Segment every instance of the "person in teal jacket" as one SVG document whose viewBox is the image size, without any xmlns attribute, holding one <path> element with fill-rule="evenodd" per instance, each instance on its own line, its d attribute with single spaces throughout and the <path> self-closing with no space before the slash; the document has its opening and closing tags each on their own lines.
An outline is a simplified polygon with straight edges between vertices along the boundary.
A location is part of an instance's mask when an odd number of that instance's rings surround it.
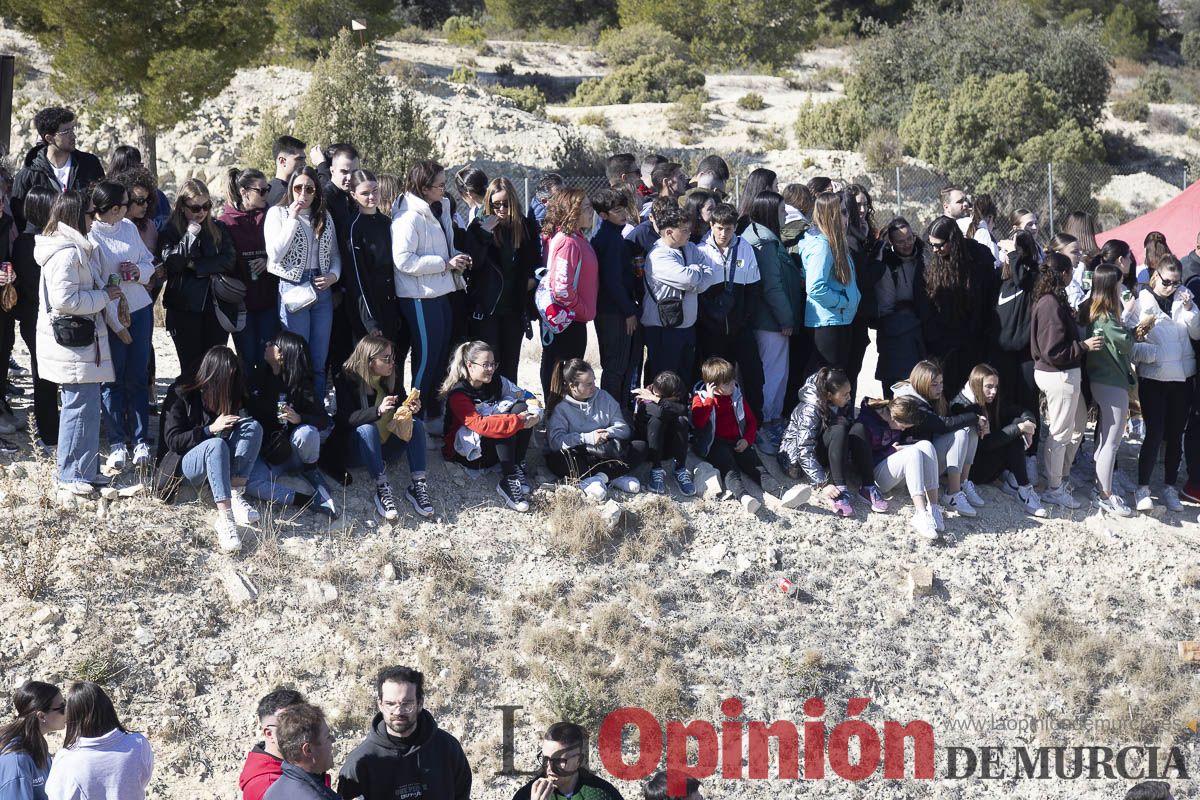
<svg viewBox="0 0 1200 800">
<path fill-rule="evenodd" d="M 56 686 L 38 681 L 27 681 L 14 690 L 12 696 L 15 716 L 0 728 L 0 798 L 7 800 L 47 800 L 45 784 L 51 767 L 51 759 L 45 737 L 47 733 L 64 730 L 65 724 L 65 700 Z"/>
<path fill-rule="evenodd" d="M 812 350 L 808 368 L 810 373 L 823 366 L 844 368 L 848 365 L 852 341 L 851 328 L 861 297 L 857 284 L 854 265 L 848 251 L 841 198 L 833 193 L 824 193 L 818 196 L 814 206 L 813 227 L 797 245 L 803 269 L 805 288 L 805 305 L 804 324 L 812 339 Z"/>
</svg>

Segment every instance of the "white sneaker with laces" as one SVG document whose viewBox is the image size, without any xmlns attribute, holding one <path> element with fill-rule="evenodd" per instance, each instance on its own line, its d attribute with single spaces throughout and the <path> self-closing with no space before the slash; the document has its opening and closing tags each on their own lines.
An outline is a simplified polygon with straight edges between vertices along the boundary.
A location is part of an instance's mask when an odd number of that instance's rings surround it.
<svg viewBox="0 0 1200 800">
<path fill-rule="evenodd" d="M 1128 506 L 1120 495 L 1114 492 L 1110 494 L 1108 498 L 1096 497 L 1096 504 L 1100 511 L 1115 516 L 1127 518 L 1134 516 L 1134 512 Z"/>
<path fill-rule="evenodd" d="M 964 480 L 961 486 L 961 493 L 965 495 L 970 504 L 974 508 L 980 508 L 986 505 L 986 501 L 980 496 L 974 483 L 969 480 Z"/>
<path fill-rule="evenodd" d="M 1175 512 L 1180 512 L 1184 510 L 1180 497 L 1178 489 L 1173 486 L 1168 486 L 1164 488 L 1163 498 L 1163 502 L 1170 511 Z"/>
<path fill-rule="evenodd" d="M 1139 486 L 1135 495 L 1135 504 L 1137 511 L 1145 513 L 1151 513 L 1156 509 L 1148 486 Z"/>
<path fill-rule="evenodd" d="M 147 467 L 151 462 L 151 452 L 147 443 L 143 442 L 139 442 L 135 446 L 133 453 L 133 466 L 136 468 Z"/>
<path fill-rule="evenodd" d="M 1038 518 L 1044 518 L 1048 516 L 1048 513 L 1044 507 L 1038 494 L 1032 485 L 1018 488 L 1018 498 L 1022 504 L 1026 513 Z"/>
<path fill-rule="evenodd" d="M 960 491 L 952 495 L 947 496 L 944 501 L 946 508 L 955 512 L 962 516 L 971 517 L 977 516 L 977 512 L 964 491 Z"/>
<path fill-rule="evenodd" d="M 117 471 L 123 471 L 129 459 L 129 453 L 127 448 L 123 445 L 111 450 L 106 460 L 106 465 L 109 469 Z"/>
<path fill-rule="evenodd" d="M 1068 490 L 1065 484 L 1054 489 L 1048 489 L 1040 496 L 1043 503 L 1064 507 L 1070 509 L 1077 509 L 1081 507 L 1080 503 Z"/>
<path fill-rule="evenodd" d="M 628 494 L 638 494 L 641 490 L 641 485 L 638 479 L 631 475 L 624 475 L 613 479 L 609 483 L 609 487 Z"/>
<path fill-rule="evenodd" d="M 247 501 L 243 490 L 232 490 L 230 501 L 234 520 L 241 525 L 249 525 L 258 522 L 260 518 L 259 512 Z"/>
<path fill-rule="evenodd" d="M 219 548 L 224 552 L 235 553 L 241 551 L 242 545 L 236 522 L 230 512 L 218 511 L 214 524 L 214 529 L 217 534 Z"/>
<path fill-rule="evenodd" d="M 933 515 L 927 510 L 914 509 L 914 510 L 909 522 L 910 527 L 921 537 L 930 540 L 935 540 L 939 538 L 939 533 Z"/>
<path fill-rule="evenodd" d="M 595 475 L 584 479 L 579 484 L 579 489 L 589 498 L 597 502 L 602 502 L 607 499 L 606 479 L 601 475 Z"/>
</svg>

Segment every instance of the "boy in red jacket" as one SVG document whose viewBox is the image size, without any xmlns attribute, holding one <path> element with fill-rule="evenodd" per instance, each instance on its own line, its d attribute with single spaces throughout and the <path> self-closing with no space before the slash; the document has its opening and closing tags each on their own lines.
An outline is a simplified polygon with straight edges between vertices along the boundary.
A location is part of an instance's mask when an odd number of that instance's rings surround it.
<svg viewBox="0 0 1200 800">
<path fill-rule="evenodd" d="M 735 369 L 731 363 L 719 357 L 706 359 L 701 368 L 702 382 L 695 387 L 692 401 L 693 449 L 724 476 L 726 490 L 739 498 L 742 504 L 753 514 L 762 505 L 755 497 L 746 492 L 742 477 L 748 478 L 761 493 L 761 462 L 752 446 L 757 430 L 757 421 L 752 411 L 744 401 L 741 390 L 735 379 Z"/>
</svg>

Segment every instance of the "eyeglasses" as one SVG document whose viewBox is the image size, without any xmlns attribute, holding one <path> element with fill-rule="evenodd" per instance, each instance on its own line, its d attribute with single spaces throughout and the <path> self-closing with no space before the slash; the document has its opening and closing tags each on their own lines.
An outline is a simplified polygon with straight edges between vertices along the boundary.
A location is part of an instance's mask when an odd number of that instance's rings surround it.
<svg viewBox="0 0 1200 800">
<path fill-rule="evenodd" d="M 539 760 L 542 766 L 553 766 L 556 771 L 561 771 L 566 769 L 571 760 L 580 756 L 580 753 L 574 753 L 567 756 L 559 756 L 555 757 L 543 755 L 539 755 Z"/>
<path fill-rule="evenodd" d="M 434 189 L 444 190 L 446 186 L 446 182 L 431 184 L 429 188 Z"/>
<path fill-rule="evenodd" d="M 210 211 L 212 207 L 212 201 L 208 201 L 201 205 L 185 204 L 184 207 L 193 214 L 197 214 Z"/>
<path fill-rule="evenodd" d="M 310 184 L 293 185 L 293 194 L 302 195 L 315 194 L 316 187 Z"/>
<path fill-rule="evenodd" d="M 396 359 L 394 354 L 388 354 L 386 355 L 380 355 L 373 357 L 373 360 L 377 360 L 384 363 L 395 363 Z"/>
<path fill-rule="evenodd" d="M 940 251 L 944 249 L 948 244 L 948 242 L 938 242 L 930 241 L 929 243 L 931 248 L 936 251 Z"/>
<path fill-rule="evenodd" d="M 76 132 L 76 127 L 72 127 L 57 131 L 54 135 L 57 136 L 74 136 Z"/>
<path fill-rule="evenodd" d="M 144 206 L 148 205 L 149 199 L 148 197 L 135 197 L 130 200 L 129 205 Z"/>
<path fill-rule="evenodd" d="M 261 196 L 265 196 L 270 191 L 269 187 L 250 186 L 246 188 L 246 192 L 247 191 L 255 192 Z"/>
<path fill-rule="evenodd" d="M 47 712 L 60 713 L 65 713 L 65 703 L 57 706 L 53 706 L 47 709 Z"/>
<path fill-rule="evenodd" d="M 471 361 L 467 363 L 469 363 L 480 368 L 484 370 L 494 371 L 497 367 L 497 364 L 494 362 L 475 362 Z"/>
<path fill-rule="evenodd" d="M 381 705 L 390 710 L 398 710 L 407 713 L 409 713 L 417 709 L 420 705 L 419 701 L 411 701 L 401 702 L 383 701 Z"/>
<path fill-rule="evenodd" d="M 492 205 L 493 210 L 506 209 L 510 208 L 510 203 L 506 201 L 493 201 L 491 205 Z"/>
</svg>

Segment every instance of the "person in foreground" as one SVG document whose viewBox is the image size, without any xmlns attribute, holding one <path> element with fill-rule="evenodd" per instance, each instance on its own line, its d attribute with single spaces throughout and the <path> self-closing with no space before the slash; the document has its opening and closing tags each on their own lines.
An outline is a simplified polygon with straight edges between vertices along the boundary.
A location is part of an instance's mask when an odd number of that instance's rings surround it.
<svg viewBox="0 0 1200 800">
<path fill-rule="evenodd" d="M 561 721 L 551 725 L 544 734 L 539 758 L 541 766 L 540 774 L 515 793 L 512 800 L 557 800 L 575 797 L 579 800 L 620 800 L 621 796 L 612 785 L 587 769 L 588 751 L 586 730 L 574 723 Z"/>
<path fill-rule="evenodd" d="M 93 682 L 83 681 L 71 685 L 66 698 L 66 726 L 63 747 L 56 756 L 46 784 L 47 800 L 143 800 L 153 770 L 154 758 L 149 742 L 142 734 L 128 731 L 122 724 L 110 699 L 101 687 Z"/>
</svg>

